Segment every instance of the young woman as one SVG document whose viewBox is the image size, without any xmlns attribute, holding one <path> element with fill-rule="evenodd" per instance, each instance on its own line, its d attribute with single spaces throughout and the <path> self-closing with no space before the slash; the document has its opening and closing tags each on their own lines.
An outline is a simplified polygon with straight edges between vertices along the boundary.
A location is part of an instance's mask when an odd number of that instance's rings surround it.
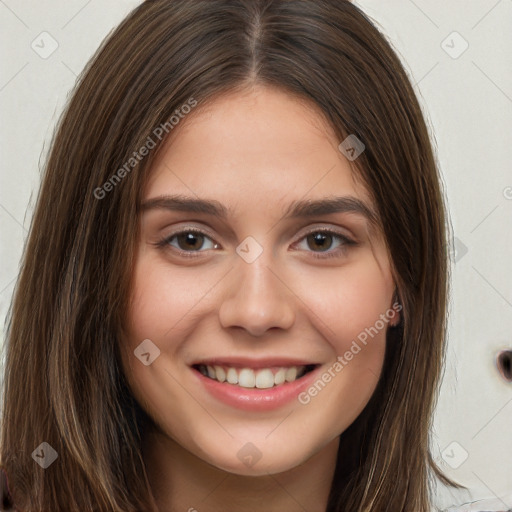
<svg viewBox="0 0 512 512">
<path fill-rule="evenodd" d="M 453 485 L 435 465 L 429 450 L 429 432 L 444 354 L 447 294 L 447 225 L 439 176 L 425 123 L 411 84 L 391 46 L 358 8 L 344 0 L 148 0 L 135 9 L 104 43 L 85 70 L 59 124 L 50 153 L 13 302 L 8 330 L 0 456 L 8 486 L 5 500 L 21 511 L 302 511 L 321 512 L 430 511 L 432 504 L 430 482 L 436 476 Z"/>
</svg>

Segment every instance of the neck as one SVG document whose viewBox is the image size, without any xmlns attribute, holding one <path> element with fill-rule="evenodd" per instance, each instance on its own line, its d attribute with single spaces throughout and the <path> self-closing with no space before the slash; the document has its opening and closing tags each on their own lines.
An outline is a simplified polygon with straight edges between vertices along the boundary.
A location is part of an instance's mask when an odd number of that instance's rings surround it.
<svg viewBox="0 0 512 512">
<path fill-rule="evenodd" d="M 282 473 L 254 477 L 229 473 L 213 466 L 192 454 L 162 432 L 153 429 L 145 433 L 143 451 L 149 480 L 154 497 L 160 511 L 207 512 L 233 512 L 241 510 L 245 512 L 259 512 L 263 509 L 267 512 L 303 512 L 307 510 L 313 512 L 325 512 L 336 464 L 339 441 L 339 437 L 335 438 L 314 455 L 300 465 Z"/>
</svg>

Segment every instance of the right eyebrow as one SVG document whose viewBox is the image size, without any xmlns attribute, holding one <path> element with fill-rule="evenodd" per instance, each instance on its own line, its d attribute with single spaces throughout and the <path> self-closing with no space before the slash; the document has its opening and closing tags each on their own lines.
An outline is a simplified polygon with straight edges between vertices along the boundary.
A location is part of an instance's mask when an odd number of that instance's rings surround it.
<svg viewBox="0 0 512 512">
<path fill-rule="evenodd" d="M 228 209 L 218 201 L 214 200 L 199 199 L 183 195 L 163 195 L 152 198 L 142 203 L 141 207 L 143 211 L 154 209 L 166 209 L 176 211 L 181 211 L 195 213 L 201 213 L 213 215 L 221 218 L 226 219 L 228 215 Z"/>
</svg>

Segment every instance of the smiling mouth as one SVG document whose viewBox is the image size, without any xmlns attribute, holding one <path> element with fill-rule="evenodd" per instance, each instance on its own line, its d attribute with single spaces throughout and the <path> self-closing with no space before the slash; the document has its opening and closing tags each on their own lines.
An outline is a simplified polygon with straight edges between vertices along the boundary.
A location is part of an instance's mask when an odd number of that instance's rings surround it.
<svg viewBox="0 0 512 512">
<path fill-rule="evenodd" d="M 253 369 L 245 367 L 235 367 L 215 365 L 195 364 L 192 367 L 206 377 L 222 383 L 245 388 L 262 389 L 267 389 L 284 385 L 300 379 L 320 365 L 313 364 L 297 366 L 275 367 Z"/>
</svg>

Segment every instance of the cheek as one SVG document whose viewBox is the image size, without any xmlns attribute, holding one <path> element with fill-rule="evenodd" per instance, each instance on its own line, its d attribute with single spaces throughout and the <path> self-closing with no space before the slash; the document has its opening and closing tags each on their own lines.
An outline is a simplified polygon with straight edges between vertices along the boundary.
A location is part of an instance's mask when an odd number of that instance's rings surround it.
<svg viewBox="0 0 512 512">
<path fill-rule="evenodd" d="M 321 419 L 330 436 L 339 435 L 354 421 L 368 403 L 376 388 L 383 366 L 386 349 L 386 334 L 389 324 L 390 307 L 394 288 L 392 278 L 383 272 L 374 259 L 361 259 L 349 266 L 336 268 L 329 272 L 304 275 L 301 284 L 304 288 L 301 297 L 306 297 L 305 302 L 309 310 L 315 313 L 308 316 L 314 323 L 313 328 L 320 332 L 332 348 L 332 360 L 320 377 L 298 400 L 308 407 L 311 415 Z"/>
<path fill-rule="evenodd" d="M 305 274 L 301 280 L 303 290 L 301 294 L 310 310 L 316 314 L 309 316 L 316 323 L 315 327 L 333 347 L 337 355 L 341 355 L 352 348 L 354 340 L 363 348 L 358 359 L 380 360 L 383 355 L 385 336 L 390 320 L 390 306 L 394 289 L 392 280 L 388 274 L 384 274 L 375 260 L 370 258 L 362 259 L 349 266 L 336 268 L 328 271 Z M 357 352 L 357 347 L 353 347 L 353 352 Z"/>
<path fill-rule="evenodd" d="M 193 267 L 179 269 L 154 258 L 145 257 L 138 260 L 134 275 L 133 297 L 129 314 L 131 339 L 142 339 L 154 337 L 161 344 L 183 337 L 194 316 L 195 309 L 206 302 L 208 292 L 219 278 L 211 272 L 202 272 L 200 278 L 197 274 L 198 270 Z M 173 349 L 169 345 L 166 349 Z"/>
</svg>

